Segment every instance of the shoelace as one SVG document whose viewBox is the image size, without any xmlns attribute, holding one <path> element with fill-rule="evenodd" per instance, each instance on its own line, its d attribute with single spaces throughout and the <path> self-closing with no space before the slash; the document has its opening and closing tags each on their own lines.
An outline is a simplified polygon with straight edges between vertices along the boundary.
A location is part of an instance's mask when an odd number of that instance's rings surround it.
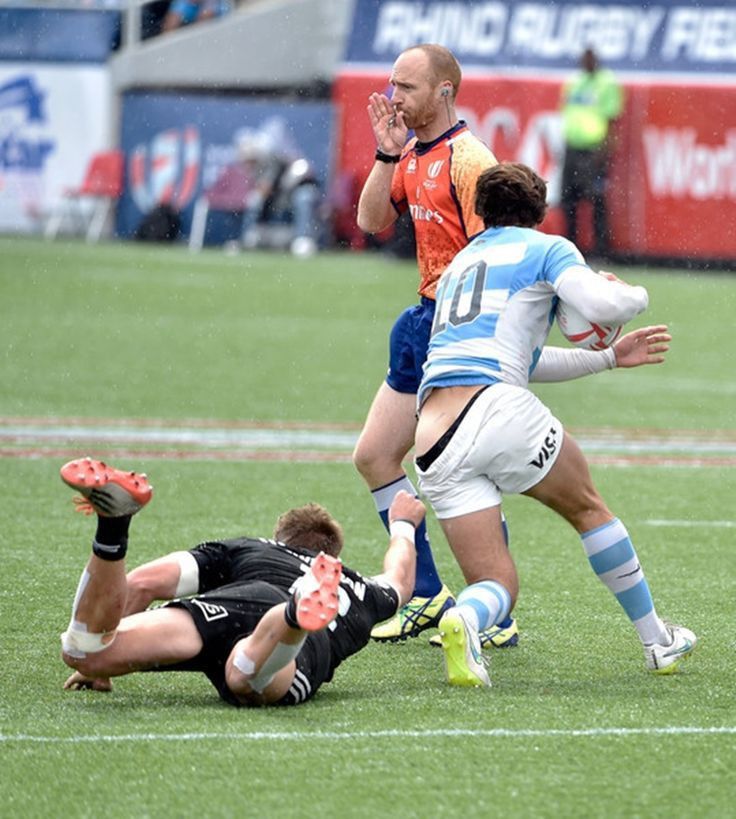
<svg viewBox="0 0 736 819">
<path fill-rule="evenodd" d="M 420 604 L 406 604 L 402 613 L 404 618 L 402 626 L 407 623 L 411 625 L 419 625 L 422 617 L 428 621 L 434 618 L 425 613 L 431 604 L 431 598 L 424 603 Z"/>
</svg>

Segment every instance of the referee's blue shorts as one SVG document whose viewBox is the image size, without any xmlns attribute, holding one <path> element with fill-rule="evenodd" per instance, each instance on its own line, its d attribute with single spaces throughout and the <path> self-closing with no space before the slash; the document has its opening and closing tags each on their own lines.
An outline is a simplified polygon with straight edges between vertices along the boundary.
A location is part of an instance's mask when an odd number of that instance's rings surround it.
<svg viewBox="0 0 736 819">
<path fill-rule="evenodd" d="M 416 394 L 423 375 L 423 365 L 426 359 L 435 309 L 435 300 L 422 296 L 420 303 L 404 310 L 397 319 L 390 334 L 389 367 L 386 382 L 391 388 L 401 393 Z"/>
</svg>

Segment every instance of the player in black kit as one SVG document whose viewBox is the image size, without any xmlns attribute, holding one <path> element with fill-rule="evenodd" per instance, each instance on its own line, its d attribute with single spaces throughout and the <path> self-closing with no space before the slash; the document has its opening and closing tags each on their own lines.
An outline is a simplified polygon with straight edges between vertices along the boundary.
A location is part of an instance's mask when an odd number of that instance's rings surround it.
<svg viewBox="0 0 736 819">
<path fill-rule="evenodd" d="M 130 518 L 151 499 L 152 490 L 144 475 L 128 473 L 87 458 L 67 463 L 61 470 L 62 480 L 82 494 L 81 506 L 98 517 L 92 555 L 80 581 L 69 626 L 62 638 L 64 661 L 77 671 L 66 681 L 65 688 L 110 688 L 106 678 L 143 670 L 184 670 L 205 672 L 224 700 L 234 705 L 297 704 L 310 699 L 322 683 L 330 681 L 337 666 L 368 643 L 371 627 L 393 614 L 412 594 L 415 566 L 414 530 L 424 517 L 424 505 L 408 493 L 398 496 L 390 514 L 393 524 L 382 575 L 369 577 L 342 566 L 337 556 L 343 543 L 340 526 L 316 503 L 288 512 L 277 521 L 276 536 L 285 541 L 247 538 L 203 544 L 188 552 L 178 552 L 134 570 L 126 579 L 124 564 Z M 158 609 L 141 611 L 151 600 L 191 595 L 195 597 L 174 600 Z"/>
</svg>

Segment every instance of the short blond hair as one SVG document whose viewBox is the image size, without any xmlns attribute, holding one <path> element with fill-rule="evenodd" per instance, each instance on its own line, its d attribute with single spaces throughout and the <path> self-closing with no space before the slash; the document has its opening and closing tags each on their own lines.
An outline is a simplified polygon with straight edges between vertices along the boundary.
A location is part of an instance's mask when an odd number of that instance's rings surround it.
<svg viewBox="0 0 736 819">
<path fill-rule="evenodd" d="M 324 507 L 316 503 L 309 503 L 304 506 L 292 509 L 280 515 L 276 522 L 274 533 L 274 539 L 293 547 L 298 547 L 315 552 L 323 551 L 336 558 L 340 553 L 344 544 L 342 528 Z"/>
</svg>

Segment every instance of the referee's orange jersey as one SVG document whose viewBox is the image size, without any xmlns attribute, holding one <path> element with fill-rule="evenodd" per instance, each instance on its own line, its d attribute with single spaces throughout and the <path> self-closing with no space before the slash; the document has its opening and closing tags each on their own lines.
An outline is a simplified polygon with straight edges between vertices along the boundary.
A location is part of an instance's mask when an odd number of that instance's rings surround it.
<svg viewBox="0 0 736 819">
<path fill-rule="evenodd" d="M 434 299 L 437 281 L 454 256 L 467 245 L 470 239 L 485 229 L 482 221 L 474 212 L 475 191 L 477 179 L 481 172 L 497 163 L 490 149 L 471 133 L 464 121 L 460 122 L 432 143 L 420 143 L 414 137 L 406 146 L 394 174 L 391 191 L 391 201 L 397 212 L 402 213 L 409 209 L 415 229 L 418 265 L 420 276 L 419 295 Z"/>
</svg>

